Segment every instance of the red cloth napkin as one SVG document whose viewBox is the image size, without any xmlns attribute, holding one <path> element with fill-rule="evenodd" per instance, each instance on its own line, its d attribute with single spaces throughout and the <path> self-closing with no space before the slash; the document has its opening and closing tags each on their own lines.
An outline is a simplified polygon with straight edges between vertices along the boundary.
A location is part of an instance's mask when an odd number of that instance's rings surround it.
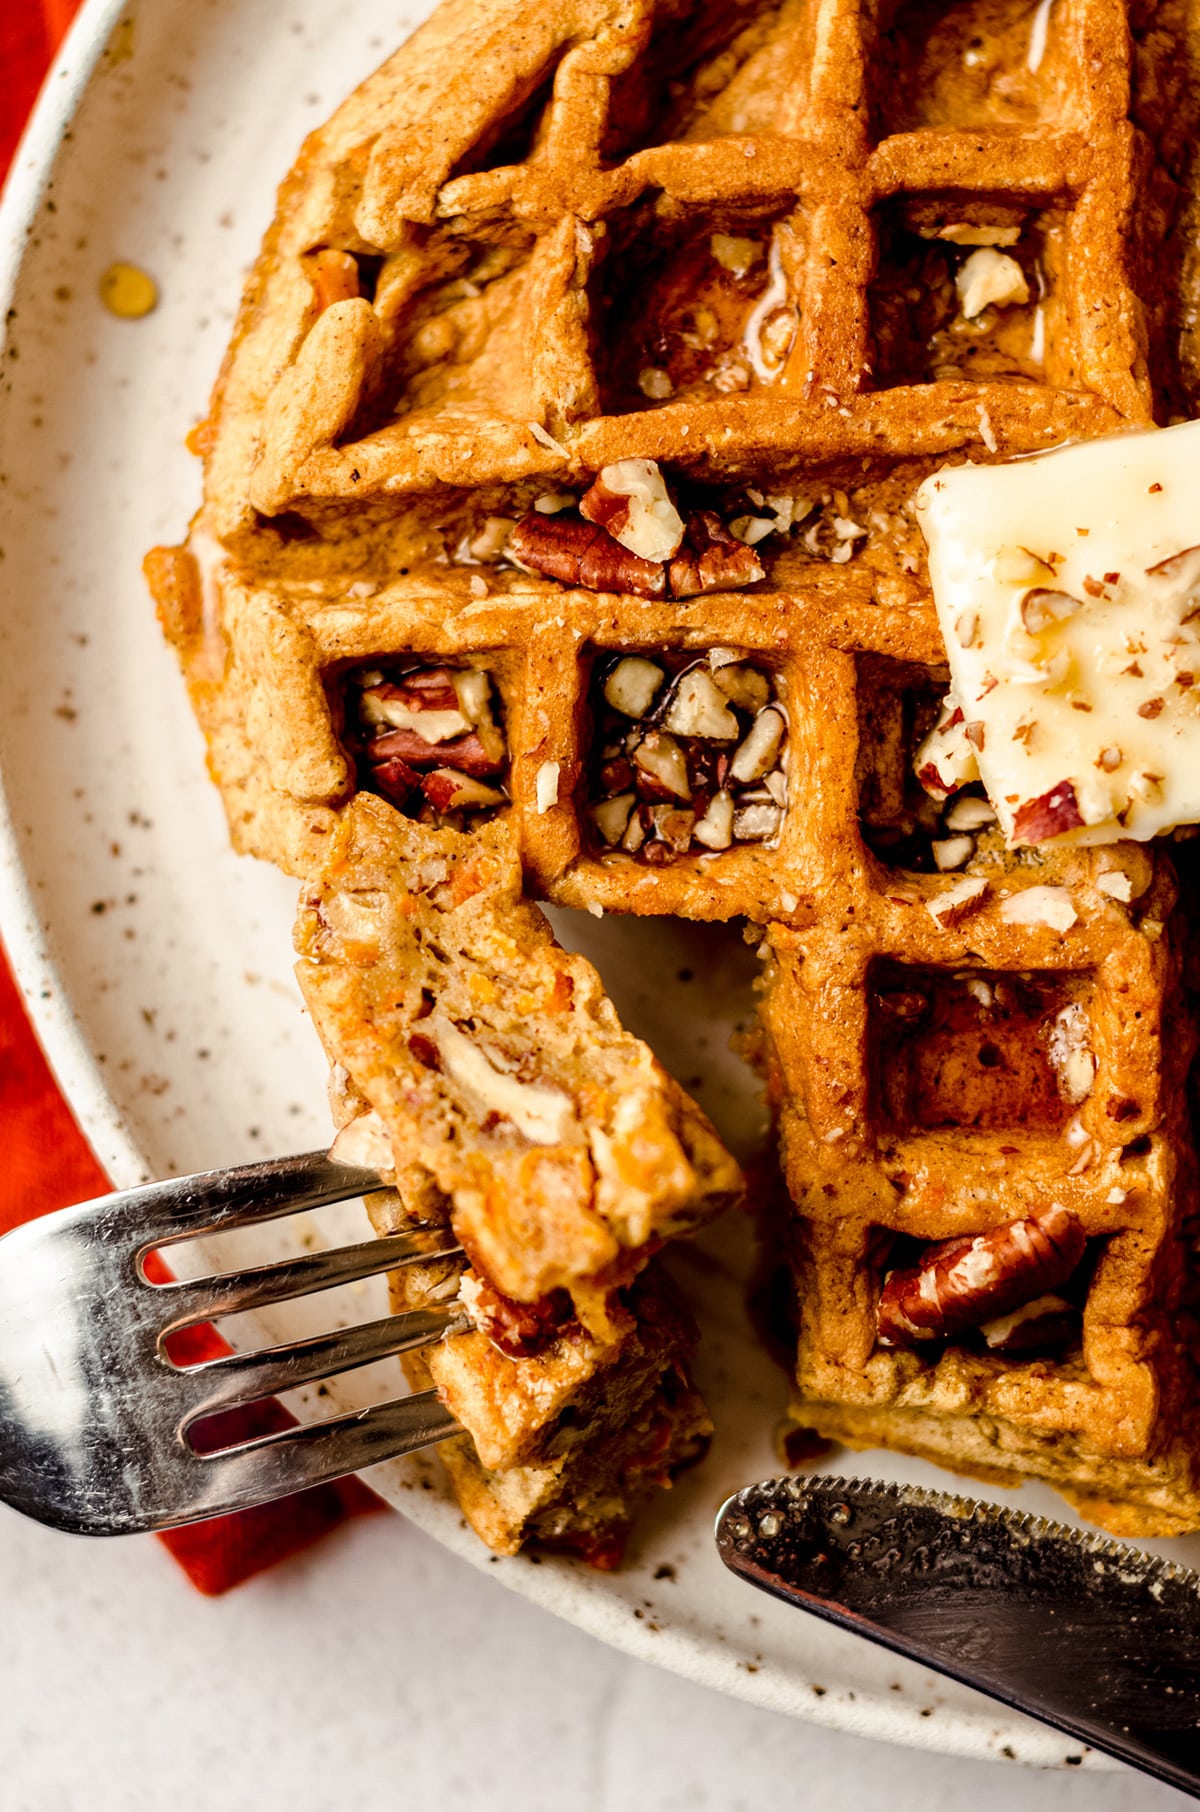
<svg viewBox="0 0 1200 1812">
<path fill-rule="evenodd" d="M 82 1136 L 48 1069 L 0 950 L 0 1122 L 4 1130 L 4 1159 L 0 1167 L 0 1234 L 36 1216 L 108 1191 L 111 1186 Z M 200 1591 L 216 1596 L 313 1542 L 353 1514 L 380 1507 L 380 1500 L 354 1479 L 309 1490 L 275 1504 L 193 1525 L 160 1538 Z M 0 0 L 0 181 L 6 171 L 47 66 L 79 3 L 71 0 Z M 292 1419 L 279 1403 L 265 1402 L 236 1413 L 236 1434 L 243 1439 L 291 1425 Z M 199 1362 L 229 1349 L 212 1328 L 199 1326 L 171 1340 L 174 1359 Z M 235 1418 L 224 1417 L 222 1433 L 235 1434 Z"/>
</svg>

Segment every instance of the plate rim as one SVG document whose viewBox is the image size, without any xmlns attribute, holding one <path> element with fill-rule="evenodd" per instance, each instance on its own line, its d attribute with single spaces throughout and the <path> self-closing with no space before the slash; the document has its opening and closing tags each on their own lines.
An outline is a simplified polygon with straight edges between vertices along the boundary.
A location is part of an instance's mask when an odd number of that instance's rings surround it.
<svg viewBox="0 0 1200 1812">
<path fill-rule="evenodd" d="M 147 1177 L 144 1159 L 127 1130 L 83 1036 L 55 960 L 53 935 L 41 919 L 22 858 L 5 776 L 0 767 L 0 932 L 9 964 L 40 1045 L 64 1097 L 105 1169 L 127 1187 Z M 0 353 L 7 346 L 7 321 L 21 274 L 25 251 L 53 178 L 56 161 L 66 133 L 129 0 L 84 0 L 43 82 L 0 191 Z"/>
<path fill-rule="evenodd" d="M 520 1556 L 496 1561 L 454 1515 L 425 1515 L 424 1496 L 394 1462 L 372 1469 L 366 1481 L 394 1508 L 471 1567 L 609 1646 L 732 1698 L 798 1720 L 931 1753 L 1044 1767 L 1063 1766 L 1065 1752 L 1079 1750 L 1056 1733 L 981 1698 L 978 1712 L 940 1705 L 935 1715 L 922 1714 L 914 1697 L 851 1693 L 833 1686 L 799 1695 L 796 1680 L 746 1672 L 733 1649 L 725 1653 L 686 1628 L 660 1624 L 651 1643 L 642 1624 L 629 1619 L 623 1601 L 603 1593 L 599 1579 L 585 1578 L 548 1558 L 536 1569 Z M 65 1099 L 104 1168 L 121 1188 L 148 1178 L 148 1165 L 89 1047 L 56 961 L 54 928 L 42 918 L 24 865 L 4 773 L 0 767 L 0 936 L 36 1036 Z M 52 181 L 64 139 L 118 24 L 133 12 L 128 0 L 84 0 L 42 86 L 0 193 L 0 353 L 7 339 L 6 319 L 20 279 L 27 246 Z M 1084 1767 L 1106 1771 L 1117 1765 L 1088 1750 Z M 998 1741 L 1012 1733 L 1021 1742 L 1018 1754 L 1004 1756 Z"/>
</svg>

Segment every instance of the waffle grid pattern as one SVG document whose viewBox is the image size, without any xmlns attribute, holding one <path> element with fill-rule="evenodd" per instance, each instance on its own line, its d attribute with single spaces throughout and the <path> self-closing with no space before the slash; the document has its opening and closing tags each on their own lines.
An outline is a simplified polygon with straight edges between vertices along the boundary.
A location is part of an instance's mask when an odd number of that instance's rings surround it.
<svg viewBox="0 0 1200 1812">
<path fill-rule="evenodd" d="M 614 88 L 633 77 L 653 21 L 649 4 L 616 7 L 593 41 L 563 50 L 579 27 L 571 8 L 554 8 L 564 35 L 531 33 L 523 65 L 505 81 L 527 91 L 554 68 L 553 93 L 534 153 L 526 163 L 452 176 L 503 100 L 488 87 L 486 46 L 469 92 L 450 94 L 437 126 L 383 134 L 373 145 L 354 216 L 330 221 L 328 243 L 383 258 L 374 309 L 342 303 L 322 316 L 297 359 L 304 390 L 337 405 L 312 411 L 304 435 L 278 416 L 255 484 L 260 507 L 291 508 L 335 500 L 364 502 L 439 485 L 503 483 L 564 470 L 567 462 L 529 432 L 529 422 L 566 439 L 573 462 L 592 471 L 620 457 L 652 456 L 687 471 L 717 460 L 730 475 L 782 453 L 798 461 L 875 454 L 936 457 L 991 435 L 1010 453 L 1152 419 L 1137 303 L 1124 283 L 1127 217 L 1135 204 L 1136 136 L 1128 121 L 1129 76 L 1125 12 L 1118 0 L 1060 0 L 1054 23 L 1064 66 L 1054 127 L 927 128 L 870 140 L 873 91 L 887 76 L 871 70 L 872 8 L 848 0 L 800 8 L 780 48 L 778 105 L 760 130 L 647 147 L 614 164 L 602 156 Z M 702 222 L 760 218 L 794 204 L 782 242 L 784 277 L 801 325 L 776 384 L 750 395 L 605 416 L 589 347 L 605 328 L 594 316 L 594 270 L 611 227 L 648 192 L 661 212 Z M 1046 340 L 1054 349 L 1044 385 L 955 381 L 872 389 L 869 296 L 880 206 L 898 199 L 938 201 L 957 219 L 977 208 L 1055 209 L 1062 218 Z M 362 408 L 372 369 L 396 355 L 417 290 L 437 266 L 433 248 L 459 240 L 529 246 L 518 313 L 529 388 L 511 407 L 406 414 L 362 439 L 338 440 Z M 349 369 L 361 380 L 353 396 L 346 389 Z"/>
<path fill-rule="evenodd" d="M 784 1231 L 802 1307 L 797 1415 L 827 1423 L 891 1407 L 986 1419 L 996 1451 L 1069 1484 L 1076 1445 L 1124 1460 L 1149 1455 L 1175 1432 L 1188 1382 L 1172 1324 L 1185 1294 L 1183 1245 L 1197 1210 L 1185 1091 L 1192 1036 L 1179 1020 L 1172 884 L 1162 864 L 1131 847 L 987 858 L 988 894 L 958 922 L 935 911 L 961 877 L 902 873 L 882 865 L 861 840 L 857 761 L 871 656 L 935 672 L 944 657 L 931 606 L 916 584 L 905 603 L 882 603 L 865 562 L 813 563 L 758 591 L 661 604 L 564 588 L 523 576 L 452 568 L 379 585 L 370 595 L 256 574 L 252 538 L 221 580 L 228 708 L 208 716 L 215 763 L 241 843 L 305 873 L 354 781 L 340 738 L 340 673 L 411 657 L 488 667 L 500 694 L 510 755 L 508 822 L 532 893 L 565 906 L 719 919 L 743 915 L 763 928 L 772 963 L 764 1010 L 768 1072 L 794 1210 Z M 1131 123 L 1127 16 L 1119 0 L 1057 0 L 1055 85 L 1042 120 L 880 132 L 884 21 L 865 0 L 819 0 L 780 9 L 769 114 L 737 130 L 737 74 L 681 140 L 611 153 L 639 109 L 629 98 L 655 54 L 653 5 L 576 3 L 501 18 L 502 57 L 482 37 L 473 67 L 448 83 L 432 118 L 381 131 L 346 154 L 347 179 L 284 235 L 293 278 L 316 249 L 338 248 L 378 266 L 373 292 L 315 312 L 307 277 L 245 489 L 260 519 L 378 520 L 418 499 L 573 481 L 621 457 L 648 457 L 698 479 L 937 460 L 955 452 L 1012 454 L 1153 420 L 1142 307 L 1123 280 L 1145 149 Z M 594 851 L 583 826 L 590 668 L 597 653 L 733 646 L 774 671 L 789 720 L 789 803 L 778 846 L 685 857 L 660 870 Z M 880 1123 L 871 980 L 883 962 L 921 973 L 1083 977 L 1097 1079 L 1078 1116 L 1091 1158 L 1081 1167 L 1059 1130 L 900 1129 Z M 607 414 L 592 353 L 605 245 L 648 194 L 658 211 L 717 230 L 770 218 L 799 327 L 776 382 L 744 394 Z M 1055 242 L 1046 311 L 1046 381 L 874 386 L 869 302 L 882 210 L 916 203 L 958 221 L 1042 209 Z M 1001 1224 L 1053 1199 L 1080 1216 L 1096 1258 L 1085 1309 L 1082 1360 L 1015 1363 L 951 1348 L 936 1365 L 875 1347 L 874 1300 L 890 1235 L 932 1241 Z M 503 272 L 507 378 L 487 364 L 488 291 L 472 299 L 480 344 L 471 406 L 453 393 L 361 432 L 405 361 L 405 324 L 431 269 L 454 276 L 460 244 L 520 250 Z M 494 121 L 546 87 L 553 90 L 525 161 L 461 173 Z M 1004 916 L 1013 894 L 1049 883 L 1068 887 L 1077 919 L 1066 933 Z M 1095 884 L 1113 866 L 1130 873 L 1136 905 L 1126 910 Z M 539 811 L 538 774 L 558 763 L 558 803 Z"/>
</svg>

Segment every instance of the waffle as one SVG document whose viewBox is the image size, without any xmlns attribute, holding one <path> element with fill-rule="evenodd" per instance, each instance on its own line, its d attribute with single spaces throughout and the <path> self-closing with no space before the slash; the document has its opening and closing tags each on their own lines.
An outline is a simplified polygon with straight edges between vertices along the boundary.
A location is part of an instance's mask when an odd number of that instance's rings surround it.
<svg viewBox="0 0 1200 1812">
<path fill-rule="evenodd" d="M 322 876 L 362 789 L 432 838 L 451 833 L 508 850 L 530 893 L 566 907 L 748 921 L 765 957 L 762 1056 L 788 1187 L 768 1231 L 793 1276 L 799 1328 L 794 1418 L 831 1436 L 920 1452 L 991 1477 L 1045 1476 L 1109 1526 L 1145 1529 L 1200 1524 L 1193 1466 L 1190 1243 L 1197 1204 L 1186 1088 L 1193 1038 L 1181 987 L 1183 920 L 1163 846 L 1010 852 L 984 827 L 953 875 L 930 855 L 953 821 L 913 794 L 912 754 L 936 721 L 947 678 L 912 493 L 945 460 L 1002 458 L 1193 413 L 1197 364 L 1189 259 L 1190 38 L 1182 4 L 1140 10 L 1109 0 L 876 7 L 859 0 L 655 6 L 648 0 L 451 0 L 309 140 L 286 183 L 196 450 L 205 454 L 205 500 L 185 550 L 157 550 L 147 564 L 165 630 L 179 653 L 236 844 L 307 880 Z M 947 1239 L 999 1232 L 1060 1203 L 1085 1240 L 1064 1300 L 1082 1333 L 1066 1352 L 1026 1359 L 955 1339 L 927 1352 L 882 1346 L 877 1315 L 888 1275 Z M 650 575 L 596 523 L 596 476 L 641 460 L 664 472 L 687 525 L 679 556 Z M 666 729 L 685 692 L 693 708 L 729 715 L 715 767 L 694 710 Z M 779 717 L 763 767 L 743 756 L 748 722 Z M 424 709 L 445 710 L 446 738 L 420 746 Z"/>
<path fill-rule="evenodd" d="M 740 1196 L 741 1174 L 707 1120 L 640 1042 L 623 1030 L 591 964 L 557 946 L 542 912 L 523 898 L 515 855 L 500 830 L 434 831 L 406 820 L 380 799 L 363 793 L 345 811 L 318 882 L 303 896 L 296 937 L 301 990 L 326 1049 L 381 1132 L 407 1208 L 429 1222 L 448 1219 L 477 1271 L 512 1305 L 561 1304 L 560 1313 L 602 1340 L 609 1335 L 614 1294 L 665 1241 L 700 1225 Z"/>
<path fill-rule="evenodd" d="M 468 1433 L 441 1452 L 466 1516 L 492 1549 L 512 1554 L 527 1540 L 579 1552 L 595 1565 L 615 1565 L 639 1505 L 705 1449 L 712 1426 L 689 1372 L 697 1330 L 653 1256 L 668 1239 L 692 1230 L 740 1196 L 741 1175 L 708 1122 L 641 1043 L 622 1029 L 590 963 L 560 950 L 541 911 L 524 897 L 515 853 L 501 826 L 435 830 L 406 819 L 380 798 L 362 792 L 345 810 L 327 848 L 324 867 L 302 896 L 296 931 L 300 987 L 338 1078 L 334 1111 L 343 1128 L 332 1152 L 378 1168 L 395 1187 L 368 1201 L 380 1234 L 452 1226 L 465 1257 L 396 1272 L 390 1291 L 398 1311 L 456 1299 L 474 1324 L 404 1361 L 414 1387 L 434 1386 Z"/>
<path fill-rule="evenodd" d="M 574 1553 L 605 1570 L 619 1564 L 637 1511 L 707 1451 L 713 1423 L 690 1375 L 698 1338 L 695 1323 L 659 1260 L 649 1259 L 629 1286 L 608 1296 L 603 1329 L 598 1335 L 577 1324 L 551 1328 L 521 1320 L 518 1305 L 506 1304 L 503 1322 L 496 1319 L 497 1300 L 475 1273 L 445 1261 L 407 1268 L 392 1277 L 391 1300 L 398 1313 L 458 1297 L 472 1303 L 476 1327 L 404 1358 L 404 1368 L 414 1389 L 434 1387 L 468 1432 L 438 1450 L 465 1515 L 484 1542 L 497 1553 L 514 1554 L 529 1542 Z M 394 1190 L 367 1199 L 373 1222 L 380 1235 L 429 1226 L 428 1217 L 415 1218 Z"/>
</svg>

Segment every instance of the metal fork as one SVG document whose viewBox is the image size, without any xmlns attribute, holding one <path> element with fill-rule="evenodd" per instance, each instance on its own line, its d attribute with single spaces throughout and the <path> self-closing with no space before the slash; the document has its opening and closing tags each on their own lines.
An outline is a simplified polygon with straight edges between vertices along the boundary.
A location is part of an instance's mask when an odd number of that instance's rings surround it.
<svg viewBox="0 0 1200 1812">
<path fill-rule="evenodd" d="M 418 1449 L 461 1431 L 432 1390 L 252 1439 L 216 1452 L 197 1452 L 188 1433 L 203 1418 L 424 1345 L 468 1325 L 457 1305 L 413 1311 L 262 1351 L 232 1353 L 183 1370 L 171 1361 L 164 1342 L 178 1329 L 368 1277 L 413 1262 L 454 1255 L 459 1250 L 450 1231 L 398 1234 L 238 1272 L 162 1284 L 147 1282 L 142 1265 L 152 1249 L 321 1207 L 385 1186 L 374 1171 L 332 1162 L 324 1151 L 149 1184 L 34 1220 L 0 1239 L 0 1500 L 51 1527 L 93 1535 L 160 1530 L 253 1506 Z"/>
</svg>

